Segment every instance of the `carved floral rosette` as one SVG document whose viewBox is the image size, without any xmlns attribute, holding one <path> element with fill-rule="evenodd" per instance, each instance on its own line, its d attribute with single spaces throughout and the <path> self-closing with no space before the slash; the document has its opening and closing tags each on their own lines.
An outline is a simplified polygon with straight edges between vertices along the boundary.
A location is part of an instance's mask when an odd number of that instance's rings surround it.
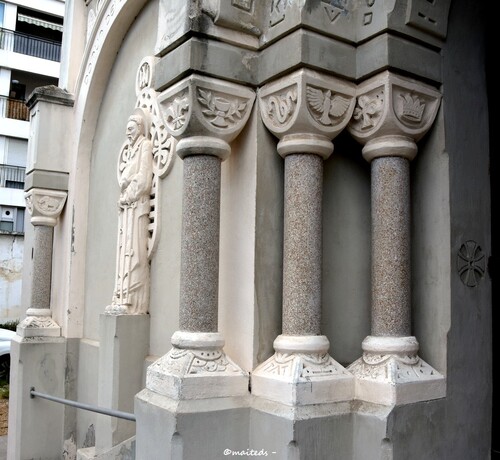
<svg viewBox="0 0 500 460">
<path fill-rule="evenodd" d="M 441 98 L 439 91 L 429 85 L 385 71 L 378 75 L 360 84 L 357 89 L 356 105 L 348 129 L 352 136 L 359 142 L 365 144 L 381 139 L 407 138 L 413 143 L 418 141 L 429 129 L 433 123 L 439 107 Z M 371 155 L 364 151 L 364 157 L 371 161 Z M 411 155 L 410 160 L 416 153 L 416 147 Z M 387 151 L 383 154 L 388 155 Z"/>
<path fill-rule="evenodd" d="M 267 128 L 276 136 L 283 141 L 292 136 L 308 138 L 313 137 L 321 138 L 330 141 L 342 131 L 351 117 L 354 108 L 355 98 L 355 85 L 351 83 L 307 69 L 301 69 L 293 73 L 268 84 L 262 87 L 258 93 L 259 104 L 261 116 Z"/>
<path fill-rule="evenodd" d="M 34 225 L 38 225 L 55 226 L 66 202 L 67 192 L 63 191 L 47 189 L 34 188 L 25 193 L 26 206 L 31 216 L 31 223 Z"/>
<path fill-rule="evenodd" d="M 159 101 L 168 132 L 177 139 L 183 141 L 179 149 L 189 144 L 191 153 L 210 153 L 211 142 L 206 143 L 203 139 L 210 138 L 228 144 L 238 135 L 248 120 L 256 94 L 247 87 L 227 82 L 222 80 L 205 77 L 193 74 L 160 94 Z"/>
</svg>

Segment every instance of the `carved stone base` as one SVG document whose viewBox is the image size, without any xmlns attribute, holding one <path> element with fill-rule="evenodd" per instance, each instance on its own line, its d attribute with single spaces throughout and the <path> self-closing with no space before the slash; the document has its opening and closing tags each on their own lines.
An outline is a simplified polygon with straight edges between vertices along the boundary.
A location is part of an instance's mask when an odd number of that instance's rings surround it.
<svg viewBox="0 0 500 460">
<path fill-rule="evenodd" d="M 61 327 L 51 318 L 51 309 L 33 309 L 31 308 L 26 311 L 27 317 L 19 323 L 16 329 L 17 334 L 22 337 L 61 337 Z"/>
<path fill-rule="evenodd" d="M 356 399 L 379 404 L 392 405 L 405 404 L 436 399 L 444 397 L 446 392 L 445 378 L 417 355 L 419 346 L 415 337 L 380 337 L 368 336 L 363 342 L 362 347 L 364 352 L 362 357 L 350 365 L 348 369 L 355 377 L 355 391 Z"/>
<path fill-rule="evenodd" d="M 126 306 L 112 303 L 112 304 L 106 306 L 104 313 L 107 315 L 112 315 L 116 316 L 121 315 L 125 315 L 129 314 L 129 310 Z"/>
<path fill-rule="evenodd" d="M 252 394 L 261 397 L 293 406 L 345 401 L 353 399 L 354 393 L 354 385 L 353 376 L 328 354 L 329 342 L 325 336 L 282 336 L 275 339 L 274 346 L 276 352 L 273 356 L 256 368 L 252 375 Z"/>
<path fill-rule="evenodd" d="M 224 341 L 221 335 L 217 333 L 194 333 L 177 331 L 172 338 L 173 348 L 166 354 L 148 367 L 146 381 L 146 388 L 156 393 L 178 400 L 202 399 L 231 396 L 242 396 L 248 394 L 248 374 L 226 356 L 223 350 Z"/>
</svg>

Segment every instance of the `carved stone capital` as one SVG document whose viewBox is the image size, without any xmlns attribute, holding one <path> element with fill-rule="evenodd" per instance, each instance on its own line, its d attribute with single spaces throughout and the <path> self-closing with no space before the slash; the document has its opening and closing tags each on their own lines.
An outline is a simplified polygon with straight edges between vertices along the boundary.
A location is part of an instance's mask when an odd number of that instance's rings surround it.
<svg viewBox="0 0 500 460">
<path fill-rule="evenodd" d="M 433 123 L 440 103 L 441 97 L 440 93 L 434 88 L 421 82 L 385 71 L 359 85 L 356 92 L 356 104 L 348 130 L 357 141 L 364 145 L 363 154 L 368 161 L 381 156 L 401 156 L 412 160 L 416 154 L 417 149 L 415 144 L 429 129 Z"/>
<path fill-rule="evenodd" d="M 248 374 L 230 359 L 226 355 L 223 350 L 224 340 L 220 333 L 201 333 L 177 331 L 172 337 L 173 348 L 166 354 L 148 367 L 146 381 L 146 388 L 156 393 L 178 400 L 185 400 L 232 396 L 242 396 L 248 393 Z"/>
<path fill-rule="evenodd" d="M 266 126 L 280 141 L 278 145 L 278 152 L 283 156 L 294 153 L 314 153 L 326 158 L 333 152 L 333 146 L 331 141 L 344 129 L 352 115 L 355 101 L 355 85 L 351 83 L 307 69 L 300 70 L 279 79 L 264 86 L 259 90 L 258 97 L 261 116 Z"/>
<path fill-rule="evenodd" d="M 34 188 L 25 193 L 26 206 L 31 216 L 31 223 L 34 225 L 55 226 L 65 204 L 68 192 L 48 189 Z"/>
<path fill-rule="evenodd" d="M 293 336 L 279 335 L 274 343 L 275 354 L 256 368 L 251 377 L 252 381 L 252 394 L 283 403 L 289 405 L 304 405 L 351 400 L 354 394 L 353 379 L 351 374 L 328 354 L 329 342 L 326 336 Z"/>
<path fill-rule="evenodd" d="M 167 130 L 179 141 L 177 145 L 177 153 L 182 158 L 188 155 L 203 154 L 215 155 L 224 160 L 230 153 L 229 143 L 236 138 L 245 125 L 249 117 L 255 97 L 255 93 L 247 87 L 220 80 L 193 74 L 161 93 L 159 99 Z"/>
<path fill-rule="evenodd" d="M 415 337 L 380 337 L 368 336 L 362 343 L 363 353 L 362 357 L 350 365 L 348 369 L 356 378 L 356 399 L 382 404 L 403 404 L 440 398 L 445 396 L 445 380 L 443 376 L 418 356 L 419 345 Z"/>
<path fill-rule="evenodd" d="M 51 318 L 51 309 L 45 309 L 29 308 L 26 313 L 27 316 L 19 323 L 16 329 L 17 334 L 22 337 L 59 337 L 61 334 L 61 327 Z"/>
</svg>

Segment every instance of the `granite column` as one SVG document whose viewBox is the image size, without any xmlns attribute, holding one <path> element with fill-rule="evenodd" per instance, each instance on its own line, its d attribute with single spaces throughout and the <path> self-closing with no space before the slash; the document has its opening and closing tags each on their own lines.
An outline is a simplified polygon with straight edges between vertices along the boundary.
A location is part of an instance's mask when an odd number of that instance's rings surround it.
<svg viewBox="0 0 500 460">
<path fill-rule="evenodd" d="M 332 140 L 346 125 L 350 118 L 354 105 L 354 87 L 346 82 L 308 70 L 303 69 L 264 86 L 258 94 L 262 118 L 268 129 L 280 139 L 277 149 L 285 162 L 283 284 L 283 316 L 282 333 L 274 342 L 275 354 L 255 369 L 252 375 L 252 394 L 292 406 L 350 400 L 353 395 L 352 376 L 329 355 L 329 339 L 321 334 L 322 210 L 323 163 L 333 152 Z"/>
<path fill-rule="evenodd" d="M 25 196 L 28 209 L 31 215 L 31 222 L 34 227 L 33 263 L 31 285 L 31 305 L 26 312 L 26 318 L 20 322 L 17 328 L 17 333 L 22 337 L 42 336 L 51 337 L 59 337 L 61 333 L 60 327 L 52 318 L 50 302 L 51 298 L 53 231 L 66 201 L 67 192 L 57 190 L 34 188 L 28 191 Z"/>
<path fill-rule="evenodd" d="M 162 93 L 159 98 L 167 129 L 178 141 L 175 151 L 184 162 L 180 298 L 180 329 L 173 334 L 171 351 L 150 366 L 147 375 L 146 388 L 174 399 L 194 399 L 242 395 L 248 393 L 248 374 L 228 358 L 223 350 L 224 340 L 218 328 L 219 232 L 221 164 L 231 153 L 230 143 L 242 130 L 249 116 L 255 97 L 254 92 L 242 86 L 193 74 Z"/>
<path fill-rule="evenodd" d="M 371 163 L 372 253 L 372 309 L 371 334 L 362 343 L 363 356 L 348 367 L 356 379 L 356 399 L 383 404 L 400 404 L 433 399 L 444 396 L 444 378 L 418 356 L 419 345 L 417 339 L 411 335 L 411 315 L 410 162 L 417 154 L 417 142 L 428 130 L 433 122 L 439 106 L 440 94 L 434 88 L 411 79 L 401 77 L 389 72 L 384 72 L 359 85 L 357 103 L 349 129 L 354 138 L 363 144 L 363 157 Z"/>
</svg>

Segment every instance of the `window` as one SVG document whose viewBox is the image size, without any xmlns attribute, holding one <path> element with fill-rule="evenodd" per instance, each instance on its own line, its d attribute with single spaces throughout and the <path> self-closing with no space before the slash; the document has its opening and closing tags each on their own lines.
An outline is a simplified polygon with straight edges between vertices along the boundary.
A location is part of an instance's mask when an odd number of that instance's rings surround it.
<svg viewBox="0 0 500 460">
<path fill-rule="evenodd" d="M 3 27 L 4 9 L 5 7 L 4 3 L 0 2 L 0 27 Z"/>
<path fill-rule="evenodd" d="M 0 208 L 0 232 L 17 233 L 24 233 L 24 223 L 25 209 L 21 207 L 7 206 L 2 205 Z"/>
<path fill-rule="evenodd" d="M 7 165 L 0 165 L 0 187 L 10 188 L 17 189 L 24 189 L 25 175 L 25 168 L 23 167 Z"/>
</svg>

